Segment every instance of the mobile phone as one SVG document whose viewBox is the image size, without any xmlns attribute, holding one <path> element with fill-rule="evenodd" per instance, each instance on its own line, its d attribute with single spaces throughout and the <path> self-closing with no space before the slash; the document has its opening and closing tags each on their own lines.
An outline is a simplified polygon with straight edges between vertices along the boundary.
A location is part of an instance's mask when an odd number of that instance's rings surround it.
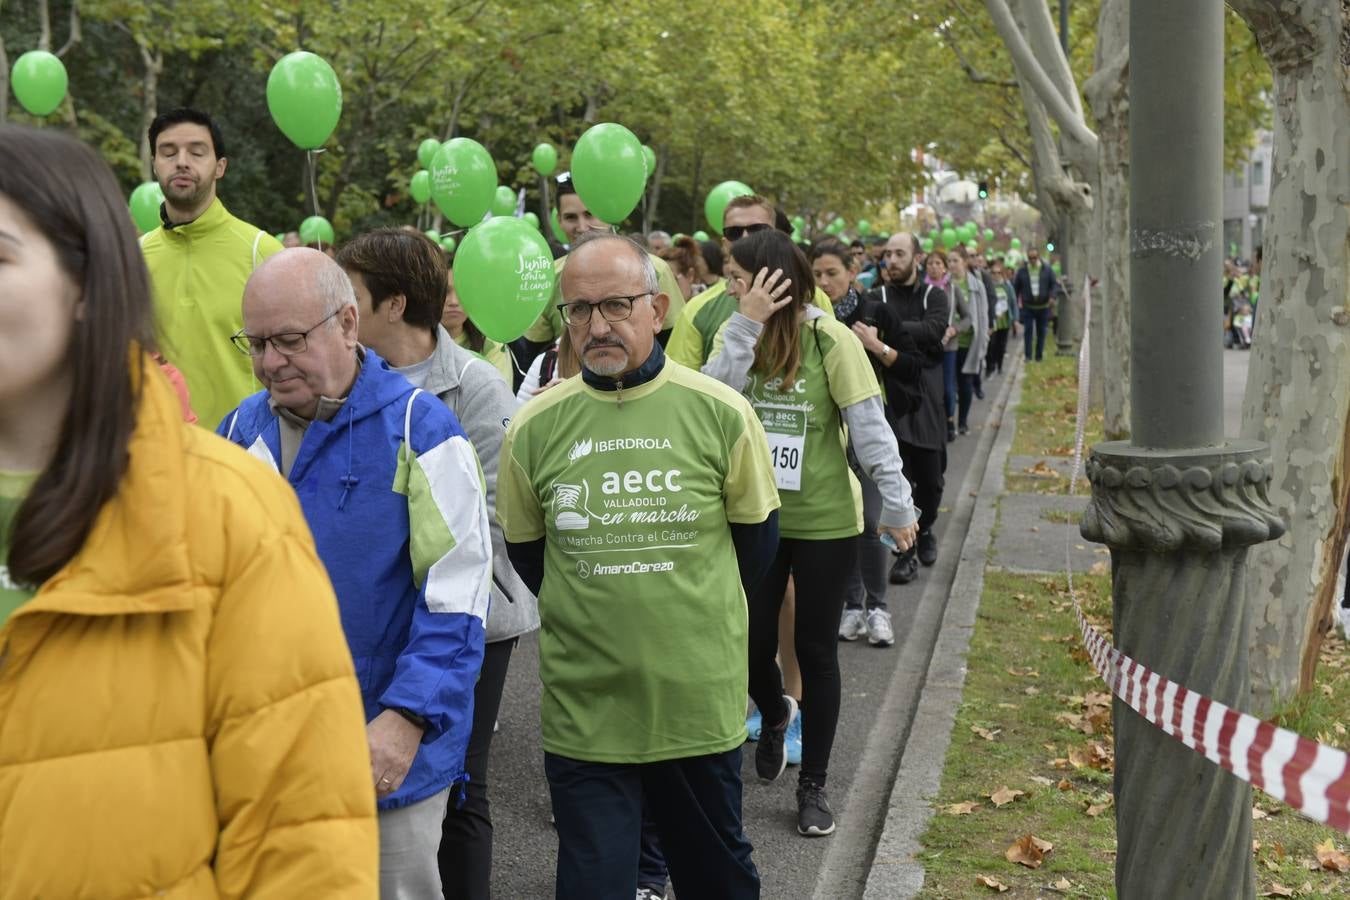
<svg viewBox="0 0 1350 900">
<path fill-rule="evenodd" d="M 882 532 L 879 538 L 880 542 L 890 550 L 894 554 L 899 555 L 903 552 L 899 547 L 893 536 L 888 532 Z"/>
</svg>

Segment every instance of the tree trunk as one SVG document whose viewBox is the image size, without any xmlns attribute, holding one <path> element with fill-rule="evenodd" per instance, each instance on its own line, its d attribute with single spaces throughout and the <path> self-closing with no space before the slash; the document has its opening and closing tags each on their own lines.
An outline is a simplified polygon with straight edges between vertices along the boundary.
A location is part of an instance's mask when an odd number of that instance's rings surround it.
<svg viewBox="0 0 1350 900">
<path fill-rule="evenodd" d="M 1270 443 L 1274 467 L 1270 498 L 1290 528 L 1281 540 L 1253 549 L 1249 595 L 1253 617 L 1251 664 L 1255 705 L 1263 711 L 1311 685 L 1323 635 L 1330 625 L 1334 591 L 1350 522 L 1350 316 L 1347 303 L 1350 229 L 1346 203 L 1350 191 L 1350 88 L 1344 55 L 1350 42 L 1350 4 L 1307 0 L 1230 0 L 1230 5 L 1247 21 L 1272 69 L 1276 112 L 1271 187 L 1260 298 L 1243 412 L 1242 435 Z"/>
<path fill-rule="evenodd" d="M 695 148 L 695 154 L 690 193 L 692 210 L 689 231 L 691 235 L 699 229 L 698 218 L 704 206 L 699 202 L 700 192 L 700 183 L 703 153 L 701 149 Z"/>
<path fill-rule="evenodd" d="M 9 100 L 10 93 L 9 78 L 10 65 L 2 34 L 0 37 L 0 123 L 6 122 L 8 118 Z"/>
<path fill-rule="evenodd" d="M 1100 280 L 1094 292 L 1094 348 L 1100 346 L 1094 380 L 1101 388 L 1106 440 L 1126 440 L 1130 431 L 1130 319 L 1128 242 L 1124 237 L 1129 234 L 1129 155 L 1128 132 L 1129 0 L 1106 0 L 1099 14 L 1095 71 L 1083 87 L 1097 124 L 1098 146 L 1098 187 L 1095 204 L 1093 276 Z M 1076 280 L 1081 281 L 1082 272 L 1076 274 Z"/>
<path fill-rule="evenodd" d="M 157 95 L 158 79 L 162 70 L 163 60 L 162 52 L 150 50 L 147 43 L 143 39 L 137 38 L 143 64 L 143 83 L 142 116 L 140 132 L 139 149 L 142 182 L 153 180 L 152 156 L 154 151 L 149 142 L 149 129 L 157 114 Z"/>
</svg>

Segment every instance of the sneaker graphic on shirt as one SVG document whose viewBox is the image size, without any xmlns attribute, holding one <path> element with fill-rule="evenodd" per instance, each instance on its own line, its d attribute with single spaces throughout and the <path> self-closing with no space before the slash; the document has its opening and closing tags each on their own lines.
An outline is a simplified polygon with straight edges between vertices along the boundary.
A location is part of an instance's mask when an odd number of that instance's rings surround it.
<svg viewBox="0 0 1350 900">
<path fill-rule="evenodd" d="M 554 485 L 554 507 L 556 528 L 561 531 L 572 530 L 583 530 L 589 527 L 590 519 L 585 506 L 585 500 L 588 499 L 589 489 L 584 480 L 581 485 L 558 483 Z"/>
</svg>

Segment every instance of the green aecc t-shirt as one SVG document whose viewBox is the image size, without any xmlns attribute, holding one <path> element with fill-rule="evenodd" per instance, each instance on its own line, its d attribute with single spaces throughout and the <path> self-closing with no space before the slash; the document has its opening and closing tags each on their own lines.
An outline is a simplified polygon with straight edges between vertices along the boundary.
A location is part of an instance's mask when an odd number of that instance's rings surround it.
<svg viewBox="0 0 1350 900">
<path fill-rule="evenodd" d="M 719 382 L 669 361 L 654 380 L 620 394 L 591 388 L 577 375 L 532 400 L 512 419 L 501 453 L 496 512 L 509 542 L 546 541 L 544 580 L 539 598 L 541 711 L 544 750 L 569 758 L 606 763 L 641 763 L 726 752 L 744 742 L 748 617 L 729 523 L 759 524 L 779 505 L 762 430 L 746 399 Z"/>
<path fill-rule="evenodd" d="M 768 377 L 752 368 L 745 392 L 763 426 L 770 444 L 770 455 L 782 502 L 779 520 L 780 536 L 818 541 L 859 535 L 863 528 L 861 489 L 846 460 L 847 440 L 839 410 L 880 394 L 880 388 L 865 349 L 849 328 L 828 315 L 803 322 L 800 332 L 800 363 L 793 382 L 785 385 L 781 375 Z M 720 353 L 725 325 L 719 331 L 712 356 Z"/>
<path fill-rule="evenodd" d="M 9 574 L 8 561 L 12 528 L 17 513 L 36 478 L 36 473 L 20 473 L 0 472 L 0 627 L 25 602 L 35 593 L 32 589 L 16 584 Z"/>
</svg>

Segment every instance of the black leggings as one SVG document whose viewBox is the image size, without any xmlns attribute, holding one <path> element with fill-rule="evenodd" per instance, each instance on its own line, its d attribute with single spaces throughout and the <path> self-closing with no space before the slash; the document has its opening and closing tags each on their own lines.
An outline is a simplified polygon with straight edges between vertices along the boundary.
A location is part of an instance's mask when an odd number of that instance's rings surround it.
<svg viewBox="0 0 1350 900">
<path fill-rule="evenodd" d="M 472 731 L 465 758 L 465 770 L 471 780 L 461 788 L 465 800 L 461 808 L 457 806 L 457 792 L 452 792 L 443 823 L 438 858 L 444 897 L 448 900 L 485 900 L 489 897 L 493 839 L 493 830 L 487 792 L 487 774 L 489 753 L 511 655 L 518 638 L 486 643 L 480 675 L 475 687 Z"/>
<path fill-rule="evenodd" d="M 796 601 L 794 643 L 803 684 L 802 710 L 803 756 L 799 777 L 824 786 L 841 703 L 841 679 L 838 661 L 838 624 L 844 607 L 846 580 L 840 575 L 857 567 L 857 537 L 826 540 L 780 539 L 777 555 L 749 602 L 749 694 L 762 712 L 765 729 L 782 721 L 786 714 L 781 673 L 774 659 L 778 649 L 778 618 L 789 575 L 795 580 Z"/>
</svg>

